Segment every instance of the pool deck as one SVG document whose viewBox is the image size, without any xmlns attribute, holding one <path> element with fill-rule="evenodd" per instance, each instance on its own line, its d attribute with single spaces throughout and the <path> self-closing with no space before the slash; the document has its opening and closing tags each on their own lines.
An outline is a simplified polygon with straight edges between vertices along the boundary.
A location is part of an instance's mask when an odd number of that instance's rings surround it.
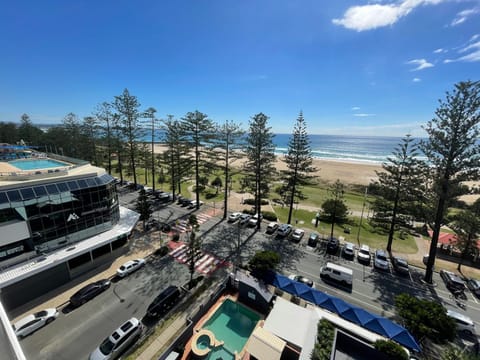
<svg viewBox="0 0 480 360">
<path fill-rule="evenodd" d="M 17 172 L 22 171 L 16 167 L 15 167 L 7 162 L 0 161 L 0 173 L 8 173 Z"/>
<path fill-rule="evenodd" d="M 210 319 L 211 317 L 217 310 L 222 304 L 225 300 L 229 299 L 233 301 L 237 302 L 238 298 L 238 294 L 227 294 L 221 296 L 214 305 L 212 305 L 205 315 L 201 317 L 194 327 L 192 332 L 194 332 L 186 344 L 184 352 L 180 360 L 187 360 L 192 358 L 192 341 L 197 333 L 202 330 L 202 328 L 206 321 Z M 235 360 L 249 360 L 250 358 L 248 353 L 246 353 L 246 346 L 248 340 L 240 354 L 235 353 Z M 264 316 L 260 314 L 261 318 L 257 323 L 255 327 L 252 331 L 257 327 L 262 325 Z M 248 308 L 256 313 L 259 313 L 253 309 L 242 303 L 240 303 L 244 306 Z"/>
</svg>

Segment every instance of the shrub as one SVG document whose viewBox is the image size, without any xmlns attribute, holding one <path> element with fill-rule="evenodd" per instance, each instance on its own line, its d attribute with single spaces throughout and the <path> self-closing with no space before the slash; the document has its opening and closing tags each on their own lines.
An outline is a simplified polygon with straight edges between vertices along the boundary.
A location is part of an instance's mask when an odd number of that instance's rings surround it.
<svg viewBox="0 0 480 360">
<path fill-rule="evenodd" d="M 396 360 L 407 360 L 410 358 L 409 357 L 405 350 L 398 344 L 390 340 L 377 340 L 374 344 L 375 349 L 376 349 L 381 352 L 388 356 L 389 359 Z"/>
<path fill-rule="evenodd" d="M 334 336 L 334 331 L 335 329 L 332 323 L 325 319 L 321 319 L 318 323 L 317 328 L 317 334 L 316 341 L 311 357 L 312 360 L 328 360 L 331 358 L 331 354 Z"/>
<path fill-rule="evenodd" d="M 252 273 L 259 277 L 261 277 L 266 273 L 271 270 L 275 270 L 276 266 L 280 263 L 280 256 L 276 251 L 271 251 L 265 250 L 267 251 L 259 251 L 250 259 L 249 264 L 250 269 Z"/>
<path fill-rule="evenodd" d="M 243 204 L 250 205 L 255 205 L 255 199 L 253 198 L 248 198 L 243 200 Z M 261 200 L 261 205 L 268 205 L 268 200 L 264 199 Z"/>
<path fill-rule="evenodd" d="M 271 221 L 277 221 L 278 219 L 277 215 L 273 212 L 267 211 L 262 211 L 263 218 L 266 220 Z"/>
<path fill-rule="evenodd" d="M 167 253 L 168 255 L 169 249 L 167 246 L 161 246 L 160 248 L 155 251 L 155 255 L 162 257 L 166 255 Z"/>
<path fill-rule="evenodd" d="M 207 199 L 211 199 L 216 197 L 217 195 L 217 194 L 212 192 L 208 192 L 205 194 L 205 198 Z"/>
<path fill-rule="evenodd" d="M 180 238 L 180 234 L 177 232 L 175 232 L 172 237 L 172 241 L 177 242 L 178 242 Z"/>
</svg>

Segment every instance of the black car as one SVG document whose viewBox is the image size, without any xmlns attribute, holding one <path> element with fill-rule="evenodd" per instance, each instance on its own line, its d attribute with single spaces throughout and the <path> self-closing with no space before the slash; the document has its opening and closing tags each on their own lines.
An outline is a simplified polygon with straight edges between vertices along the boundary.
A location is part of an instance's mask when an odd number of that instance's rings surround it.
<svg viewBox="0 0 480 360">
<path fill-rule="evenodd" d="M 440 270 L 440 275 L 444 282 L 446 286 L 451 292 L 464 291 L 465 287 L 465 285 L 463 281 L 459 276 L 452 272 L 445 270 L 441 269 L 443 270 Z"/>
<path fill-rule="evenodd" d="M 339 248 L 339 240 L 336 238 L 330 238 L 328 241 L 326 249 L 328 254 L 336 254 Z"/>
<path fill-rule="evenodd" d="M 397 257 L 393 257 L 392 263 L 394 271 L 398 274 L 408 276 L 409 274 L 409 266 L 407 260 Z"/>
<path fill-rule="evenodd" d="M 71 296 L 70 300 L 70 304 L 75 307 L 82 305 L 89 300 L 93 298 L 110 287 L 111 283 L 109 279 L 103 279 L 98 281 L 91 283 L 85 286 L 78 291 L 73 295 Z"/>
<path fill-rule="evenodd" d="M 175 305 L 182 294 L 179 288 L 176 286 L 171 285 L 161 292 L 153 301 L 148 307 L 147 312 L 148 317 L 158 317 L 165 314 Z"/>
<path fill-rule="evenodd" d="M 308 239 L 307 245 L 311 247 L 316 247 L 317 244 L 319 239 L 319 234 L 314 232 L 315 233 L 311 233 Z"/>
<path fill-rule="evenodd" d="M 475 296 L 480 297 L 480 280 L 470 279 L 467 282 L 467 286 L 470 290 Z"/>
</svg>

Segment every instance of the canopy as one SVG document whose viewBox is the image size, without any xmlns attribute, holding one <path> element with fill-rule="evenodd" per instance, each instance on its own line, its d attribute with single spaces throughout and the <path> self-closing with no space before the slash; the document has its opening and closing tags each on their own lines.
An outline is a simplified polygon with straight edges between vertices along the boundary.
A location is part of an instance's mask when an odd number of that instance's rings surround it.
<svg viewBox="0 0 480 360">
<path fill-rule="evenodd" d="M 266 277 L 266 281 L 272 285 L 284 291 L 313 303 L 318 306 L 337 314 L 345 319 L 392 340 L 414 351 L 420 352 L 421 348 L 408 330 L 388 319 L 369 312 L 361 308 L 352 305 L 339 298 L 327 294 L 321 291 L 314 289 L 280 274 L 273 273 Z"/>
</svg>

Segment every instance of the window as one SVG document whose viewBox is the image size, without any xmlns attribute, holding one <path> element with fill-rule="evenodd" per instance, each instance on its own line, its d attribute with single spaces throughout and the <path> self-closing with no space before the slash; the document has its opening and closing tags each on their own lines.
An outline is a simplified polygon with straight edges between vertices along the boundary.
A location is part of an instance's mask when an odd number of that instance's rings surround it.
<svg viewBox="0 0 480 360">
<path fill-rule="evenodd" d="M 47 190 L 49 194 L 58 194 L 59 192 L 58 188 L 57 188 L 56 184 L 48 184 L 50 185 L 46 185 Z"/>
<path fill-rule="evenodd" d="M 61 191 L 59 192 L 67 192 L 69 191 L 68 187 L 66 183 L 58 183 L 57 185 L 59 190 Z"/>
<path fill-rule="evenodd" d="M 3 203 L 8 203 L 8 199 L 6 193 L 4 192 L 0 192 L 0 204 Z"/>
<path fill-rule="evenodd" d="M 22 200 L 20 194 L 18 190 L 10 190 L 12 191 L 7 191 L 8 198 L 10 199 L 10 202 L 17 202 Z"/>
<path fill-rule="evenodd" d="M 126 332 L 134 325 L 130 322 L 131 321 L 127 322 L 121 326 L 121 330 L 124 332 Z"/>
<path fill-rule="evenodd" d="M 33 189 L 37 197 L 39 197 L 47 195 L 47 192 L 44 186 L 37 186 L 33 188 Z"/>
<path fill-rule="evenodd" d="M 36 198 L 32 188 L 23 188 L 25 189 L 20 189 L 20 190 L 23 200 L 28 200 Z"/>
<path fill-rule="evenodd" d="M 67 184 L 70 190 L 75 190 L 79 189 L 79 187 L 76 181 L 69 181 Z"/>
</svg>

